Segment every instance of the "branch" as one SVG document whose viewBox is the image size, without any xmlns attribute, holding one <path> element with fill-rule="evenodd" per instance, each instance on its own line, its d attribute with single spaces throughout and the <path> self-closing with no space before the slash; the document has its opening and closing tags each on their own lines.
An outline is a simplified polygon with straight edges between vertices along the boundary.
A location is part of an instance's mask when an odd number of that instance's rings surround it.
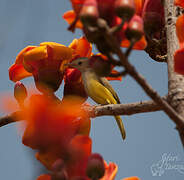
<svg viewBox="0 0 184 180">
<path fill-rule="evenodd" d="M 184 117 L 184 76 L 179 75 L 174 72 L 174 60 L 173 55 L 175 51 L 179 48 L 178 39 L 176 35 L 176 31 L 175 22 L 178 16 L 182 13 L 182 9 L 178 8 L 174 5 L 174 0 L 167 0 L 164 5 L 165 11 L 165 21 L 167 40 L 167 51 L 168 61 L 167 59 L 168 67 L 168 99 L 171 105 L 177 112 L 180 116 Z M 184 123 L 184 119 L 182 119 L 182 123 L 176 123 L 176 128 L 178 131 L 183 145 L 184 147 L 184 128 L 182 124 Z"/>
<path fill-rule="evenodd" d="M 16 111 L 18 112 L 15 112 L 11 114 L 0 118 L 0 127 L 7 125 L 14 122 L 20 121 L 20 117 L 21 111 Z"/>
<path fill-rule="evenodd" d="M 178 126 L 184 128 L 184 119 L 164 100 L 159 95 L 146 81 L 144 77 L 140 74 L 137 71 L 133 65 L 129 63 L 128 59 L 127 58 L 121 50 L 121 49 L 118 43 L 112 34 L 109 33 L 109 29 L 107 25 L 100 19 L 99 18 L 98 23 L 99 33 L 106 41 L 108 45 L 119 58 L 123 66 L 130 76 L 139 84 L 149 97 L 151 97 L 157 104 L 161 106 L 163 110 L 177 125 Z M 96 46 L 100 48 L 99 44 Z M 105 32 L 104 30 L 105 28 Z"/>
<path fill-rule="evenodd" d="M 145 101 L 143 102 L 139 102 L 127 104 L 113 104 L 101 106 L 97 106 L 93 108 L 93 113 L 95 116 L 95 117 L 99 116 L 110 115 L 132 115 L 140 113 L 153 112 L 162 110 L 161 106 L 157 105 L 154 101 Z"/>
<path fill-rule="evenodd" d="M 154 101 L 143 101 L 139 102 L 138 102 L 126 104 L 116 104 L 93 106 L 85 106 L 84 104 L 84 110 L 88 112 L 90 117 L 94 117 L 108 115 L 132 115 L 140 113 L 151 112 L 159 111 L 161 110 L 161 106 L 157 105 Z M 20 117 L 21 111 L 17 111 L 7 116 L 1 117 L 0 120 L 0 127 L 19 121 L 21 121 Z M 163 99 L 166 99 L 166 97 L 163 97 Z"/>
</svg>

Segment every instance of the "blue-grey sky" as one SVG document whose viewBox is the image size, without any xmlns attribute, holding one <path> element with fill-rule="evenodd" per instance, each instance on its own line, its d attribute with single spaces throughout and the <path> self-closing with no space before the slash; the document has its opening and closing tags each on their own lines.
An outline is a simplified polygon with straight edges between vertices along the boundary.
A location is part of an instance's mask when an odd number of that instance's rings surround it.
<svg viewBox="0 0 184 180">
<path fill-rule="evenodd" d="M 93 140 L 93 152 L 101 153 L 107 162 L 112 161 L 118 164 L 119 168 L 116 179 L 132 176 L 137 176 L 144 180 L 160 180 L 164 179 L 171 180 L 175 179 L 180 180 L 184 179 L 184 158 L 182 146 L 174 124 L 163 112 L 156 112 L 122 117 L 127 131 L 127 138 L 125 142 L 122 142 L 120 134 L 113 117 L 101 117 L 92 120 L 91 136 Z M 62 18 L 62 14 L 71 8 L 69 0 L 14 0 L 0 0 L 0 80 L 1 84 L 0 88 L 0 92 L 9 92 L 13 94 L 13 82 L 10 81 L 8 75 L 8 69 L 21 49 L 28 45 L 37 45 L 41 42 L 46 41 L 53 41 L 61 43 L 65 45 L 69 45 L 73 38 L 79 38 L 81 33 L 78 29 L 74 35 L 67 30 L 67 24 Z M 31 161 L 29 149 L 21 143 L 21 138 L 17 133 L 17 127 L 12 124 L 5 127 L 0 128 L 0 179 L 5 180 L 31 180 L 33 176 L 33 169 L 38 169 L 38 163 Z M 131 61 L 146 78 L 153 87 L 162 95 L 167 94 L 167 68 L 166 64 L 152 61 L 146 53 L 139 51 L 135 51 L 131 56 Z M 149 99 L 138 85 L 130 77 L 126 77 L 120 82 L 112 82 L 113 86 L 119 95 L 122 102 L 124 103 L 147 100 Z M 153 176 L 151 170 L 151 166 L 158 163 L 162 158 L 165 153 L 170 157 L 170 161 L 166 164 L 172 164 L 172 168 L 176 165 L 183 165 L 183 171 L 163 169 L 161 176 Z M 32 77 L 22 81 L 28 86 L 32 81 Z M 58 93 L 62 97 L 62 85 Z M 90 99 L 89 102 L 93 103 Z"/>
</svg>

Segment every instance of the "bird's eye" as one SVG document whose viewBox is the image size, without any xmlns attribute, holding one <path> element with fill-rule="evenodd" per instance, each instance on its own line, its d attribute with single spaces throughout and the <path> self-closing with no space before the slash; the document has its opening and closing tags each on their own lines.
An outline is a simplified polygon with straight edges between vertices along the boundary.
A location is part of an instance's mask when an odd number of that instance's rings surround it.
<svg viewBox="0 0 184 180">
<path fill-rule="evenodd" d="M 78 65 L 81 65 L 83 63 L 80 61 L 79 60 Z"/>
</svg>

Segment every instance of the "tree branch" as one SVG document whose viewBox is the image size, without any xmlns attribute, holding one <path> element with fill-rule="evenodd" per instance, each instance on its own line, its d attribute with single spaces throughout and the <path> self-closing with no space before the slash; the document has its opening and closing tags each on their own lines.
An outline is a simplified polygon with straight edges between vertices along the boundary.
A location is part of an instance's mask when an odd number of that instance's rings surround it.
<svg viewBox="0 0 184 180">
<path fill-rule="evenodd" d="M 18 112 L 15 112 L 11 114 L 0 118 L 0 127 L 7 125 L 14 122 L 20 121 L 19 116 L 20 118 L 21 111 L 16 111 Z"/>
<path fill-rule="evenodd" d="M 139 84 L 149 97 L 151 97 L 157 104 L 161 106 L 163 110 L 177 125 L 178 126 L 184 128 L 184 119 L 166 102 L 168 101 L 163 100 L 155 90 L 148 84 L 143 76 L 137 72 L 137 71 L 133 65 L 129 63 L 128 59 L 127 58 L 121 50 L 121 49 L 118 43 L 112 34 L 109 33 L 109 29 L 107 25 L 100 19 L 98 21 L 99 34 L 106 40 L 106 42 L 108 45 L 112 50 L 119 58 L 123 66 L 130 76 Z M 97 43 L 97 47 L 101 48 L 99 43 L 98 45 Z M 107 54 L 109 52 L 103 52 Z"/>
<path fill-rule="evenodd" d="M 93 113 L 95 116 L 95 117 L 99 116 L 110 115 L 132 115 L 140 113 L 153 112 L 162 110 L 161 106 L 157 105 L 154 101 L 145 101 L 143 102 L 139 102 L 127 104 L 113 104 L 101 106 L 97 106 L 93 108 Z"/>
<path fill-rule="evenodd" d="M 112 104 L 108 105 L 90 106 L 84 106 L 84 110 L 88 112 L 90 117 L 104 116 L 107 115 L 132 115 L 140 113 L 153 112 L 163 110 L 160 108 L 162 107 L 158 105 L 153 101 L 143 101 L 139 102 L 138 102 L 126 104 Z M 7 116 L 1 117 L 0 120 L 0 127 L 7 125 L 14 122 L 21 121 L 20 117 L 21 111 L 17 111 Z M 163 99 L 166 99 L 166 97 L 163 97 Z"/>
<path fill-rule="evenodd" d="M 167 59 L 168 65 L 168 99 L 171 105 L 177 112 L 180 116 L 184 117 L 184 77 L 174 72 L 174 60 L 173 55 L 175 51 L 179 48 L 178 39 L 176 35 L 176 31 L 175 22 L 177 18 L 182 12 L 178 12 L 181 10 L 175 6 L 174 5 L 174 0 L 167 0 L 164 5 L 165 7 L 165 18 L 167 42 L 167 53 L 168 61 Z M 180 135 L 181 140 L 184 147 L 184 127 L 180 124 L 176 123 L 177 128 Z M 181 119 L 182 123 L 184 123 L 184 119 Z"/>
</svg>

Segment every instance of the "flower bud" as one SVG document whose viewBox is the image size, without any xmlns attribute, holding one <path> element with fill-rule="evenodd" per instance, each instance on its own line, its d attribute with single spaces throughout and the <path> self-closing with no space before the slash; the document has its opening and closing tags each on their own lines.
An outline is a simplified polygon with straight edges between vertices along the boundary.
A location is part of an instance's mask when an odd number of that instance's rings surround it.
<svg viewBox="0 0 184 180">
<path fill-rule="evenodd" d="M 99 179 L 103 177 L 105 172 L 105 168 L 102 156 L 100 154 L 94 153 L 96 154 L 93 154 L 89 157 L 87 165 L 86 173 L 89 178 L 94 179 Z"/>
<path fill-rule="evenodd" d="M 18 80 L 15 84 L 14 89 L 14 95 L 15 99 L 19 102 L 17 103 L 23 103 L 27 96 L 27 92 L 26 88 L 23 83 L 22 83 L 19 81 Z"/>
<path fill-rule="evenodd" d="M 143 21 L 142 18 L 136 15 L 135 15 L 131 20 L 128 25 L 127 30 L 126 28 L 125 34 L 128 40 L 132 41 L 136 41 L 140 40 L 144 33 Z"/>
<path fill-rule="evenodd" d="M 81 10 L 80 15 L 80 19 L 85 26 L 91 25 L 95 25 L 98 17 L 99 15 L 97 7 L 97 3 L 96 0 L 86 0 Z"/>
<path fill-rule="evenodd" d="M 116 0 L 115 5 L 115 10 L 118 16 L 122 18 L 127 21 L 129 21 L 131 19 L 135 12 L 135 7 L 134 0 Z"/>
</svg>

